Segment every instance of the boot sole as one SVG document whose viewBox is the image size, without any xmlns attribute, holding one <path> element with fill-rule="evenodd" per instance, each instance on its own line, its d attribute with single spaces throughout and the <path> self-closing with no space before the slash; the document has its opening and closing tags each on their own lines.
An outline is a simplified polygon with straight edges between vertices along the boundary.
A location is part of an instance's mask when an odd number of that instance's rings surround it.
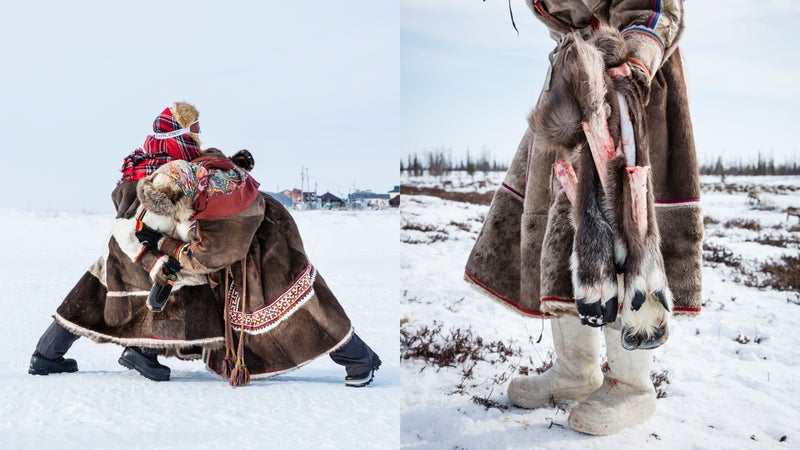
<svg viewBox="0 0 800 450">
<path fill-rule="evenodd" d="M 170 381 L 170 376 L 163 378 L 159 378 L 150 376 L 137 369 L 135 365 L 121 357 L 120 356 L 118 363 L 128 369 L 137 371 L 139 374 L 148 379 L 159 382 L 162 381 Z"/>
</svg>

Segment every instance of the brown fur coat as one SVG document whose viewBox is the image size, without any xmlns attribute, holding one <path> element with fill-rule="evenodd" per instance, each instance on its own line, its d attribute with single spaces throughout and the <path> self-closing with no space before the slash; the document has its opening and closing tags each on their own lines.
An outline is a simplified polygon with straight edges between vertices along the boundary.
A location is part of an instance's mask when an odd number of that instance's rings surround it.
<svg viewBox="0 0 800 450">
<path fill-rule="evenodd" d="M 484 226 L 469 257 L 466 268 L 466 278 L 491 296 L 525 314 L 538 316 L 573 311 L 575 306 L 570 264 L 575 230 L 571 213 L 572 208 L 553 173 L 553 165 L 558 156 L 546 147 L 543 139 L 538 138 L 534 122 L 523 138 L 502 186 L 496 193 Z M 680 54 L 671 48 L 672 54 L 654 74 L 650 84 L 649 101 L 644 112 L 649 129 L 649 163 L 652 169 L 652 190 L 656 222 L 661 236 L 660 248 L 669 285 L 674 297 L 674 312 L 678 314 L 695 314 L 700 311 L 702 218 L 699 202 L 699 182 L 686 89 Z M 567 8 L 560 11 L 559 24 L 567 23 L 570 16 Z M 587 9 L 580 11 L 588 27 L 592 12 Z M 551 6 L 559 2 L 536 2 L 538 7 Z M 638 39 L 627 40 L 629 45 L 636 46 Z M 553 77 L 560 76 L 556 66 Z M 583 4 L 579 2 L 562 2 L 566 4 Z"/>
<path fill-rule="evenodd" d="M 238 345 L 239 331 L 244 328 L 245 361 L 253 377 L 274 375 L 298 367 L 337 348 L 348 340 L 352 332 L 350 321 L 340 304 L 306 256 L 300 235 L 291 215 L 281 204 L 262 192 L 247 209 L 229 217 L 185 223 L 170 223 L 163 217 L 147 213 L 142 218 L 146 225 L 163 232 L 172 232 L 182 242 L 196 242 L 191 259 L 181 261 L 185 268 L 192 268 L 194 273 L 184 270 L 163 312 L 155 313 L 148 310 L 145 303 L 153 281 L 148 271 L 161 254 L 143 249 L 133 234 L 135 221 L 142 209 L 136 197 L 134 182 L 119 185 L 112 195 L 119 212 L 102 257 L 89 269 L 57 309 L 56 320 L 69 331 L 99 342 L 113 342 L 121 345 L 165 348 L 168 354 L 197 357 L 202 349 L 207 366 L 216 373 L 222 373 L 221 362 L 225 355 L 224 345 L 226 304 L 225 269 L 230 267 L 229 283 L 244 301 L 231 302 L 234 346 Z M 246 255 L 247 279 L 242 279 L 242 263 Z M 168 241 L 162 251 L 175 252 Z M 137 262 L 131 258 L 142 252 Z"/>
</svg>

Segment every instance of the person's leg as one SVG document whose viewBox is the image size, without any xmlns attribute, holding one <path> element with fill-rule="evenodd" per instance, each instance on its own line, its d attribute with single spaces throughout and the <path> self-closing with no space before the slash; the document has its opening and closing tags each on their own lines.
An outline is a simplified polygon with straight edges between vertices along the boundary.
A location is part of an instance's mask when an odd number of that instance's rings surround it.
<svg viewBox="0 0 800 450">
<path fill-rule="evenodd" d="M 539 375 L 522 376 L 512 379 L 507 390 L 507 397 L 517 406 L 530 409 L 541 407 L 553 401 L 574 400 L 579 401 L 583 400 L 599 388 L 603 379 L 600 367 L 600 330 L 581 324 L 579 318 L 569 315 L 563 317 L 551 319 L 551 325 L 556 359 L 551 368 Z"/>
<path fill-rule="evenodd" d="M 652 350 L 627 350 L 623 348 L 621 341 L 620 321 L 604 327 L 609 371 L 605 373 L 602 387 L 572 410 L 568 420 L 571 427 L 580 432 L 595 435 L 605 435 L 614 433 L 628 427 L 645 421 L 654 414 L 656 407 L 656 392 L 650 376 L 652 361 Z"/>
<path fill-rule="evenodd" d="M 169 381 L 171 372 L 170 368 L 158 362 L 157 357 L 163 351 L 159 349 L 138 347 L 126 347 L 118 361 L 120 364 L 129 369 L 135 370 L 146 378 L 156 381 Z"/>
<path fill-rule="evenodd" d="M 36 375 L 47 375 L 53 373 L 60 373 L 65 372 L 69 373 L 78 371 L 77 362 L 73 359 L 66 359 L 63 357 L 72 345 L 79 337 L 71 333 L 54 321 L 53 321 L 40 338 L 37 343 L 35 351 L 32 356 L 29 367 L 29 374 Z"/>
<path fill-rule="evenodd" d="M 374 371 L 378 370 L 382 362 L 376 353 L 357 335 L 354 333 L 348 342 L 338 349 L 330 353 L 331 359 L 338 364 L 345 366 L 347 374 L 345 381 L 346 385 L 352 387 L 360 387 L 368 385 L 373 379 Z"/>
</svg>

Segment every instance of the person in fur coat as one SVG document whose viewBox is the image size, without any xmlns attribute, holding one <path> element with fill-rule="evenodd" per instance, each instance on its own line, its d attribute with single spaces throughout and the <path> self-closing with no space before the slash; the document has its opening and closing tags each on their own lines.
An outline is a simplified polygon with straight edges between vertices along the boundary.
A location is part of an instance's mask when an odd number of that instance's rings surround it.
<svg viewBox="0 0 800 450">
<path fill-rule="evenodd" d="M 167 162 L 177 159 L 189 160 L 198 157 L 201 153 L 199 114 L 195 106 L 186 102 L 174 102 L 171 106 L 164 108 L 153 121 L 153 134 L 146 136 L 144 144 L 125 157 L 121 169 L 121 177 L 111 195 L 116 211 L 116 221 L 131 219 L 137 208 L 136 185 L 138 180 L 152 173 L 159 167 Z M 54 320 L 40 338 L 30 361 L 29 373 L 35 375 L 46 375 L 50 373 L 73 372 L 78 371 L 77 362 L 73 359 L 65 359 L 63 356 L 79 336 L 68 331 Z M 121 357 L 120 362 L 135 368 L 148 378 L 159 380 L 169 379 L 169 368 L 158 363 L 157 359 L 158 351 L 142 347 L 128 346 Z M 141 265 L 153 264 L 159 255 L 147 254 L 140 258 Z M 84 277 L 77 285 L 76 289 L 91 278 Z M 112 279 L 117 275 L 112 267 Z"/>
<path fill-rule="evenodd" d="M 158 362 L 157 355 L 165 353 L 187 359 L 200 358 L 204 347 L 218 347 L 224 343 L 224 324 L 222 308 L 210 283 L 214 275 L 185 275 L 176 285 L 170 299 L 170 309 L 155 315 L 142 306 L 154 279 L 164 279 L 163 268 L 168 266 L 169 258 L 159 251 L 144 248 L 137 240 L 135 226 L 141 207 L 136 191 L 137 181 L 159 169 L 157 164 L 138 165 L 145 170 L 125 172 L 126 164 L 123 168 L 123 177 L 112 195 L 117 210 L 114 231 L 108 241 L 105 253 L 87 272 L 59 307 L 54 321 L 41 337 L 32 356 L 29 373 L 37 375 L 78 371 L 75 359 L 65 359 L 64 355 L 79 336 L 86 336 L 98 342 L 113 342 L 126 347 L 119 361 L 123 366 L 136 370 L 145 377 L 158 381 L 167 381 L 171 370 Z M 372 361 L 373 354 L 364 355 L 367 346 L 354 334 L 349 341 L 331 354 L 333 360 L 347 367 L 348 375 L 347 384 L 351 386 L 367 385 L 372 378 L 373 367 L 380 364 Z M 155 129 L 164 123 L 164 117 L 173 117 L 170 127 L 177 130 L 190 128 L 199 116 L 193 106 L 177 104 L 165 110 L 155 122 L 154 128 L 157 133 L 171 131 Z M 245 149 L 230 159 L 247 172 L 254 166 L 252 155 Z M 293 221 L 286 211 L 282 207 L 269 211 L 284 223 Z M 298 241 L 300 236 L 274 235 L 277 240 Z M 200 154 L 224 157 L 217 149 L 208 149 Z M 196 134 L 191 132 L 188 136 L 199 146 Z M 272 198 L 259 193 L 268 204 Z M 123 251 L 134 249 L 129 256 Z"/>
<path fill-rule="evenodd" d="M 466 264 L 465 278 L 483 292 L 527 317 L 549 318 L 557 357 L 551 369 L 540 375 L 515 377 L 508 386 L 508 398 L 522 408 L 536 408 L 565 399 L 580 402 L 570 413 L 569 422 L 575 430 L 594 435 L 609 434 L 648 419 L 656 409 L 656 393 L 649 376 L 653 349 L 667 341 L 669 314 L 695 315 L 701 311 L 702 214 L 699 203 L 699 179 L 681 55 L 677 46 L 684 28 L 683 1 L 582 1 L 526 1 L 536 17 L 544 23 L 558 44 L 550 57 L 551 68 L 525 134 L 503 183 L 496 193 L 485 222 Z M 604 337 L 609 370 L 601 371 L 601 341 Z"/>
</svg>

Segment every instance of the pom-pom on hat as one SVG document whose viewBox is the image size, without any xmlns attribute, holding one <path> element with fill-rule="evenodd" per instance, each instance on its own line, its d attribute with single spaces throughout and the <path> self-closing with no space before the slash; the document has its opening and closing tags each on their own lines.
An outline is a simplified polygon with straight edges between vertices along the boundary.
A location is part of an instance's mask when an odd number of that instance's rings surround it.
<svg viewBox="0 0 800 450">
<path fill-rule="evenodd" d="M 176 137 L 188 133 L 198 133 L 200 128 L 192 132 L 191 127 L 199 120 L 199 113 L 193 105 L 185 102 L 175 102 L 172 106 L 164 109 L 158 117 L 153 121 L 153 130 L 157 139 L 164 139 Z"/>
</svg>

